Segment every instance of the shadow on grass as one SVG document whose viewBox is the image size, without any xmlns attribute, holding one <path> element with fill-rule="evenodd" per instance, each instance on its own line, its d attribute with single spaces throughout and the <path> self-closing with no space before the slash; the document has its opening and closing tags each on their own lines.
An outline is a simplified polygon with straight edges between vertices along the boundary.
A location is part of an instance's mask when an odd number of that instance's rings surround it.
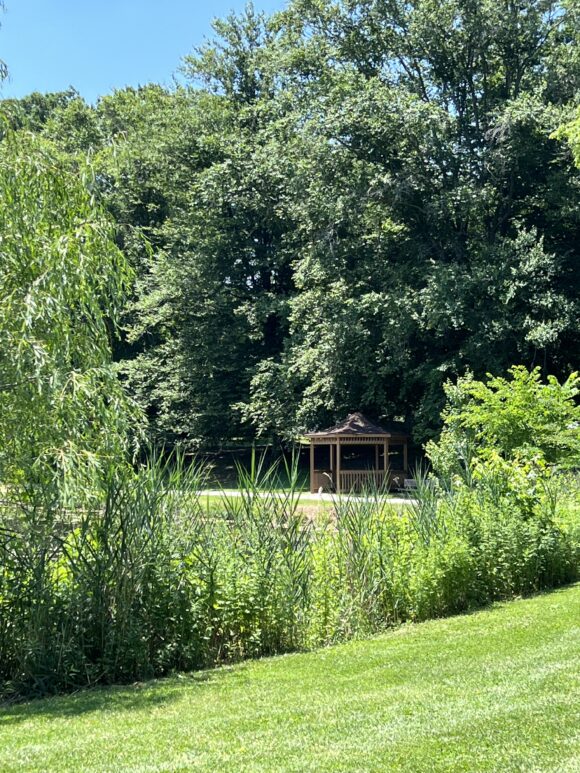
<svg viewBox="0 0 580 773">
<path fill-rule="evenodd" d="M 487 602 L 473 605 L 461 610 L 447 614 L 423 619 L 412 624 L 418 624 L 438 620 L 474 616 L 482 612 L 491 611 L 507 607 L 516 601 L 531 600 L 547 596 L 556 596 L 563 593 L 576 586 L 580 586 L 577 579 L 554 586 L 538 589 L 529 590 L 528 592 L 515 594 L 511 596 L 493 599 Z"/>
<path fill-rule="evenodd" d="M 227 668 L 212 669 L 129 685 L 116 685 L 82 689 L 77 692 L 65 695 L 36 698 L 25 702 L 0 703 L 0 729 L 40 717 L 53 718 L 74 718 L 94 712 L 114 713 L 135 710 L 152 710 L 166 705 L 182 697 L 184 687 L 193 688 L 219 681 L 231 670 Z"/>
</svg>

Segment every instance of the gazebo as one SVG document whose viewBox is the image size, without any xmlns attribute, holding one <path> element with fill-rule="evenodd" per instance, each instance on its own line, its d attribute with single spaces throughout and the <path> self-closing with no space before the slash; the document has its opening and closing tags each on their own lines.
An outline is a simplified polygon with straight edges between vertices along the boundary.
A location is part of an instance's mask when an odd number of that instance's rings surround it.
<svg viewBox="0 0 580 773">
<path fill-rule="evenodd" d="M 307 434 L 310 444 L 310 491 L 315 494 L 321 488 L 330 488 L 339 493 L 343 492 L 360 491 L 367 485 L 404 487 L 404 478 L 408 476 L 408 436 L 403 433 L 392 433 L 371 422 L 360 411 L 351 414 L 343 421 L 328 429 Z"/>
</svg>

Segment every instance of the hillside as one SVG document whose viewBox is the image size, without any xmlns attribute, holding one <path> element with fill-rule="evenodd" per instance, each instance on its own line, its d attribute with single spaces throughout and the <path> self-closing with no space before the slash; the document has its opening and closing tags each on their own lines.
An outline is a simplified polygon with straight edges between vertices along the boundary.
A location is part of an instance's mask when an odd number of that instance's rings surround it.
<svg viewBox="0 0 580 773">
<path fill-rule="evenodd" d="M 577 771 L 580 767 L 580 584 L 559 591 L 501 605 L 473 614 L 407 626 L 368 641 L 359 641 L 307 654 L 290 655 L 129 687 L 97 690 L 0 709 L 0 771 L 156 771 L 201 770 L 368 771 L 391 770 L 422 771 Z"/>
</svg>

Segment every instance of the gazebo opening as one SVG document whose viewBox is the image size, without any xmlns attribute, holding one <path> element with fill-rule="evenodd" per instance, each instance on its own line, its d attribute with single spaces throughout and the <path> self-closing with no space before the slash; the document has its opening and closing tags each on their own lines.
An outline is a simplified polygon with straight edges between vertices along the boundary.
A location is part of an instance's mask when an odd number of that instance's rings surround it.
<svg viewBox="0 0 580 773">
<path fill-rule="evenodd" d="M 342 452 L 342 459 L 341 470 L 371 470 L 376 468 L 376 454 L 375 447 L 368 445 L 351 445 L 353 446 L 343 447 Z M 378 469 L 382 469 L 381 464 Z"/>
<path fill-rule="evenodd" d="M 390 432 L 368 420 L 359 411 L 350 415 L 342 422 L 326 430 L 307 434 L 310 444 L 310 491 L 316 494 L 320 489 L 333 490 L 339 492 L 359 491 L 370 485 L 396 487 L 403 487 L 405 478 L 408 474 L 408 438 L 407 434 Z"/>
</svg>

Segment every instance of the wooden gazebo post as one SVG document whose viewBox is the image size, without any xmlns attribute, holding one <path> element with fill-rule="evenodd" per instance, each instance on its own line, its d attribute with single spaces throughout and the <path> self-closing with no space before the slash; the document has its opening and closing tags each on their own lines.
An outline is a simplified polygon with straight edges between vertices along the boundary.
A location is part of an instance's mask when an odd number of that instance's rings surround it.
<svg viewBox="0 0 580 773">
<path fill-rule="evenodd" d="M 387 440 L 385 438 L 384 443 L 384 466 L 383 464 L 385 476 L 385 478 L 388 474 L 388 461 L 389 445 Z"/>
<path fill-rule="evenodd" d="M 337 470 L 336 475 L 336 490 L 340 495 L 341 489 L 341 454 L 340 437 L 337 437 L 336 450 L 337 459 L 336 470 Z"/>
</svg>

